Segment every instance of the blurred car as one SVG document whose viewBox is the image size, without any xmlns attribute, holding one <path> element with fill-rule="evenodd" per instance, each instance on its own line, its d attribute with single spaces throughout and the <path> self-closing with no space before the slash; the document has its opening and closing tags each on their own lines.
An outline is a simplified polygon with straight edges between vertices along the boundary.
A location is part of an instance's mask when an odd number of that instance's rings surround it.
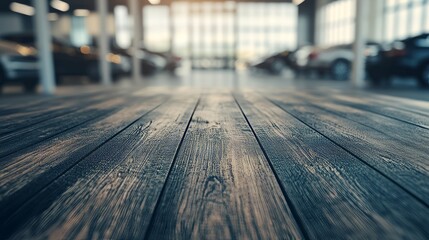
<svg viewBox="0 0 429 240">
<path fill-rule="evenodd" d="M 101 75 L 99 71 L 99 57 L 97 49 L 89 47 L 90 46 L 74 47 L 67 43 L 56 38 L 52 38 L 52 47 L 55 72 L 57 81 L 64 76 L 77 76 L 81 75 L 87 76 L 94 81 L 98 81 Z M 111 53 L 105 58 L 110 62 L 111 66 L 112 75 L 114 79 L 125 73 L 130 71 L 130 62 L 127 57 Z M 0 39 L 34 47 L 36 46 L 35 41 L 35 36 L 32 34 L 12 34 L 1 36 Z"/>
<path fill-rule="evenodd" d="M 38 60 L 36 56 L 37 52 L 34 48 L 10 42 L 4 41 L 0 41 L 0 92 L 4 84 L 15 84 L 23 85 L 25 90 L 28 92 L 35 92 L 38 82 Z"/>
<path fill-rule="evenodd" d="M 345 44 L 343 45 L 339 45 L 326 48 L 322 48 L 313 52 L 309 54 L 308 67 L 309 69 L 314 70 L 321 74 L 327 72 L 333 79 L 338 80 L 348 80 L 351 73 L 352 66 L 351 65 L 354 57 L 353 48 L 353 44 Z M 367 42 L 365 52 L 367 62 L 368 61 L 374 61 L 378 54 L 381 49 L 381 45 L 377 43 L 373 42 Z"/>
<path fill-rule="evenodd" d="M 368 74 L 371 80 L 375 85 L 379 85 L 383 81 L 388 81 L 392 76 L 409 77 L 416 78 L 421 86 L 427 88 L 429 87 L 429 33 L 427 33 L 394 42 L 380 52 L 376 61 L 371 62 L 367 62 L 367 68 Z"/>
<path fill-rule="evenodd" d="M 148 54 L 150 58 L 154 59 L 154 62 L 158 62 L 159 66 L 163 68 L 162 69 L 167 71 L 171 73 L 175 73 L 176 69 L 180 67 L 181 67 L 182 58 L 172 53 L 168 52 L 160 52 L 152 51 L 146 48 L 145 48 L 140 49 L 146 53 L 144 54 Z M 162 60 L 155 57 L 157 56 L 165 60 Z M 158 59 L 159 60 L 155 60 L 154 58 Z"/>
<path fill-rule="evenodd" d="M 307 45 L 298 48 L 289 55 L 289 61 L 290 67 L 294 70 L 297 75 L 308 73 L 308 64 L 310 57 L 310 55 L 318 51 L 317 47 L 309 45 Z"/>
<path fill-rule="evenodd" d="M 267 57 L 265 57 L 261 58 L 249 63 L 249 66 L 253 68 L 260 69 L 264 70 L 272 74 L 278 75 L 279 74 L 288 66 L 290 65 L 290 58 L 289 60 L 290 52 L 288 51 L 283 51 Z"/>
</svg>

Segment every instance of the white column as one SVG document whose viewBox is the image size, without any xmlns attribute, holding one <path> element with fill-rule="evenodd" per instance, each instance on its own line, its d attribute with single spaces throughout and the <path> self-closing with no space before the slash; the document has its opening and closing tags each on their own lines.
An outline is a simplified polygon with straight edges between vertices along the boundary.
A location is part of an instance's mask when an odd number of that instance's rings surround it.
<svg viewBox="0 0 429 240">
<path fill-rule="evenodd" d="M 132 19 L 133 38 L 132 45 L 132 72 L 133 81 L 136 82 L 140 82 L 141 74 L 141 64 L 137 54 L 140 48 L 142 32 L 141 26 L 143 25 L 138 21 L 142 21 L 141 17 L 142 13 L 142 9 L 140 4 L 138 0 L 129 0 L 129 6 Z"/>
<path fill-rule="evenodd" d="M 365 86 L 365 52 L 367 37 L 367 30 L 368 24 L 367 20 L 368 0 L 356 0 L 356 9 L 355 32 L 354 55 L 352 75 L 352 82 L 355 87 L 361 88 Z"/>
<path fill-rule="evenodd" d="M 55 90 L 55 84 L 54 69 L 52 53 L 51 48 L 52 42 L 50 28 L 50 24 L 48 18 L 48 7 L 47 0 L 33 0 L 33 4 L 35 8 L 35 18 L 34 16 L 36 31 L 36 37 L 40 68 L 39 73 L 40 82 L 42 86 L 43 93 L 48 94 L 53 94 Z"/>
<path fill-rule="evenodd" d="M 106 60 L 109 53 L 109 38 L 107 30 L 107 26 L 108 4 L 108 0 L 96 0 L 97 11 L 99 16 L 99 34 L 98 38 L 99 50 L 99 57 L 101 78 L 103 85 L 110 85 L 112 81 L 111 80 L 111 68 L 110 63 Z"/>
</svg>

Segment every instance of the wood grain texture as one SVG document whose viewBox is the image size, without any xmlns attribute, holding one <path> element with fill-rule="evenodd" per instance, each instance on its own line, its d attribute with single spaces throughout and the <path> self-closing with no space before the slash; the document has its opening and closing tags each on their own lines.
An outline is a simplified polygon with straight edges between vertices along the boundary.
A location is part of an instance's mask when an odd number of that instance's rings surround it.
<svg viewBox="0 0 429 240">
<path fill-rule="evenodd" d="M 398 140 L 398 144 L 405 146 L 410 149 L 415 148 L 419 151 L 425 151 L 429 157 L 429 148 L 427 148 L 429 141 L 429 129 L 425 130 L 418 126 L 380 114 L 356 108 L 351 104 L 338 101 L 333 98 L 317 97 L 316 96 L 304 93 L 293 93 L 292 96 L 296 97 L 304 102 L 330 112 L 331 113 L 348 119 L 373 129 L 374 131 L 385 134 Z M 429 117 L 417 116 L 423 121 L 427 121 L 429 124 Z M 406 113 L 401 111 L 401 114 L 411 115 L 413 113 Z M 369 105 L 376 107 L 381 107 L 373 103 Z"/>
<path fill-rule="evenodd" d="M 337 144 L 353 154 L 401 186 L 412 194 L 427 206 L 429 205 L 429 166 L 427 149 L 412 148 L 402 143 L 396 139 L 374 129 L 323 110 L 309 105 L 296 98 L 284 96 L 280 97 L 271 95 L 269 98 L 274 100 L 274 102 L 293 115 L 333 141 Z"/>
<path fill-rule="evenodd" d="M 50 238 L 55 239 L 142 239 L 146 230 L 177 150 L 188 125 L 197 102 L 197 97 L 194 93 L 189 96 L 174 98 L 148 114 L 117 135 L 78 164 L 37 195 L 4 224 L 5 229 L 16 229 L 11 239 L 37 238 L 42 239 Z M 23 223 L 23 219 L 30 220 Z"/>
<path fill-rule="evenodd" d="M 68 114 L 49 119 L 38 124 L 35 124 L 25 128 L 11 132 L 0 137 L 0 144 L 2 147 L 0 150 L 0 158 L 27 147 L 38 143 L 62 133 L 66 131 L 77 127 L 91 120 L 102 117 L 112 112 L 117 111 L 120 106 L 124 107 L 124 104 L 128 103 L 126 97 L 118 98 L 113 98 L 98 104 L 82 106 L 80 110 L 74 111 Z"/>
<path fill-rule="evenodd" d="M 87 106 L 100 103 L 107 100 L 115 98 L 119 96 L 123 96 L 127 93 L 131 93 L 134 91 L 128 91 L 122 90 L 115 92 L 109 92 L 102 94 L 90 94 L 58 98 L 53 97 L 48 101 L 37 104 L 38 101 L 30 106 L 17 108 L 14 113 L 2 114 L 0 112 L 0 136 L 20 130 L 57 117 L 67 115 L 75 112 Z"/>
<path fill-rule="evenodd" d="M 9 206 L 6 208 L 0 208 L 0 218 L 8 217 L 13 211 L 30 197 L 46 185 L 69 169 L 87 155 L 104 144 L 107 141 L 129 125 L 161 104 L 166 101 L 166 96 L 161 94 L 150 95 L 139 96 L 135 96 L 135 99 L 129 101 L 127 106 L 111 114 L 110 116 L 85 123 L 78 128 L 65 132 L 60 136 L 53 138 L 30 147 L 1 159 L 0 160 L 0 206 Z"/>
<path fill-rule="evenodd" d="M 281 190 L 257 142 L 234 100 L 230 94 L 205 95 L 195 113 L 166 184 L 147 235 L 147 239 L 301 239 L 302 235 L 294 219 Z"/>
<path fill-rule="evenodd" d="M 239 103 L 265 151 L 296 210 L 310 239 L 426 239 L 429 233 L 427 228 L 429 209 L 400 188 L 371 168 L 320 134 L 271 103 L 261 96 L 254 94 L 236 94 Z M 334 134 L 343 135 L 339 130 L 327 129 Z M 307 111 L 312 112 L 312 108 Z"/>
<path fill-rule="evenodd" d="M 343 104 L 356 108 L 392 118 L 427 129 L 429 129 L 429 103 L 424 101 L 420 101 L 382 95 L 363 92 L 345 92 L 331 91 L 327 92 L 323 91 L 317 91 L 303 94 L 313 97 L 317 97 Z"/>
</svg>

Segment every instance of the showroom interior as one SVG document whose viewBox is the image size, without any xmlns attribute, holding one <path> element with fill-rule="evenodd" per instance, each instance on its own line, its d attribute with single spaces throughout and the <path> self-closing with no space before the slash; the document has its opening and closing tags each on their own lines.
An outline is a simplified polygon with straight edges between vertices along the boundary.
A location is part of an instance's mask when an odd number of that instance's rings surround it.
<svg viewBox="0 0 429 240">
<path fill-rule="evenodd" d="M 394 46 L 395 42 L 420 35 L 429 31 L 429 3 L 425 0 L 401 0 L 357 1 L 353 0 L 273 1 L 171 1 L 162 0 L 142 1 L 56 1 L 42 1 L 39 8 L 30 1 L 3 1 L 0 6 L 0 35 L 4 40 L 19 41 L 20 36 L 33 34 L 32 49 L 42 53 L 36 43 L 37 33 L 47 38 L 61 41 L 66 52 L 71 47 L 100 60 L 89 63 L 92 67 L 86 71 L 65 71 L 64 68 L 78 67 L 71 61 L 81 62 L 80 69 L 89 68 L 79 59 L 64 60 L 65 64 L 57 63 L 42 64 L 46 69 L 42 71 L 33 71 L 33 82 L 10 79 L 5 75 L 2 85 L 18 85 L 23 82 L 27 90 L 52 93 L 53 85 L 61 86 L 62 78 L 73 76 L 68 82 L 72 85 L 82 84 L 77 79 L 90 78 L 90 83 L 110 84 L 119 78 L 131 80 L 138 83 L 160 78 L 168 82 L 169 72 L 186 82 L 190 73 L 207 70 L 207 78 L 223 69 L 228 75 L 231 71 L 241 73 L 257 70 L 270 78 L 279 76 L 283 79 L 296 80 L 303 71 L 304 78 L 336 79 L 349 80 L 350 85 L 362 87 L 382 84 L 378 72 L 368 74 L 368 66 L 364 61 Z M 44 12 L 38 29 L 37 11 L 40 7 Z M 330 49 L 342 46 L 348 48 L 341 53 Z M 429 78 L 420 76 L 427 73 L 415 73 L 411 78 Z M 361 17 L 357 16 L 359 5 L 362 5 Z M 47 53 L 47 57 L 56 60 L 57 56 Z M 51 83 L 49 89 L 43 84 L 44 80 Z M 322 61 L 310 61 L 319 57 Z M 40 78 L 39 74 L 47 75 Z"/>
<path fill-rule="evenodd" d="M 429 0 L 0 0 L 0 239 L 226 239 L 397 239 L 428 240 L 429 231 Z"/>
</svg>

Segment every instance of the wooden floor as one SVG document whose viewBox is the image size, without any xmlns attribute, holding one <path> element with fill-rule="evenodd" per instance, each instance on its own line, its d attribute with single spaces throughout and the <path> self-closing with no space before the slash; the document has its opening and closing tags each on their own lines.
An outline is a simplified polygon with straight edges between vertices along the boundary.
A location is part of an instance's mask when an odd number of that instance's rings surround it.
<svg viewBox="0 0 429 240">
<path fill-rule="evenodd" d="M 72 96 L 3 101 L 0 106 L 0 239 L 252 239 L 429 239 L 429 103 L 371 94 L 329 90 L 261 92 L 253 91 L 236 91 L 198 92 L 184 89 L 173 91 L 158 89 L 128 90 L 88 92 Z"/>
</svg>

